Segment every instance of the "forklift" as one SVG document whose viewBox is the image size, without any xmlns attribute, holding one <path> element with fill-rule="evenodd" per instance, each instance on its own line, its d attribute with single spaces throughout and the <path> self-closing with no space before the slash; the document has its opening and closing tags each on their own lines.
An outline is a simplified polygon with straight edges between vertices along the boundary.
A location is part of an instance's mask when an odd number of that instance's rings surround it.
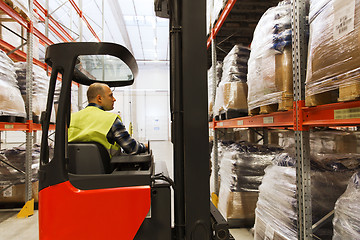
<svg viewBox="0 0 360 240">
<path fill-rule="evenodd" d="M 53 44 L 47 48 L 45 62 L 52 67 L 46 111 L 42 116 L 42 135 L 39 178 L 39 232 L 40 240 L 73 239 L 96 239 L 183 240 L 233 239 L 229 233 L 227 222 L 210 201 L 209 179 L 210 175 L 209 158 L 206 63 L 205 1 L 195 1 L 189 0 L 177 1 L 171 0 L 167 1 L 155 0 L 155 8 L 157 16 L 170 18 L 170 91 L 172 130 L 172 140 L 174 148 L 174 182 L 169 177 L 165 164 L 154 160 L 151 150 L 146 153 L 135 155 L 124 154 L 110 158 L 108 152 L 102 145 L 95 142 L 78 143 L 68 142 L 67 131 L 70 121 L 71 85 L 73 81 L 83 85 L 89 85 L 95 82 L 105 83 L 110 87 L 118 87 L 131 85 L 137 76 L 138 68 L 135 58 L 126 48 L 118 44 L 102 42 L 78 42 Z M 54 154 L 49 159 L 48 132 L 56 82 L 59 73 L 63 76 L 56 119 Z M 171 187 L 174 192 L 174 227 L 171 226 Z"/>
</svg>

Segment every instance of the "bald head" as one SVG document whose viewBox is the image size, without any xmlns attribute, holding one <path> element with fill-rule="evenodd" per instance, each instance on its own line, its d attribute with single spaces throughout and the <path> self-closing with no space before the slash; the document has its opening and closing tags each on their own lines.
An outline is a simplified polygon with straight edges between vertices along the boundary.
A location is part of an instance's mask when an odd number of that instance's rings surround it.
<svg viewBox="0 0 360 240">
<path fill-rule="evenodd" d="M 109 88 L 108 87 L 106 84 L 100 83 L 94 83 L 90 85 L 88 89 L 87 94 L 88 101 L 89 103 L 93 103 L 97 96 L 98 95 L 99 95 L 103 96 L 105 92 L 105 88 Z"/>
<path fill-rule="evenodd" d="M 116 100 L 113 96 L 113 94 L 109 86 L 103 83 L 94 83 L 89 86 L 87 93 L 88 102 L 91 103 L 95 103 L 103 107 L 106 111 L 114 109 L 113 108 L 113 104 Z"/>
</svg>

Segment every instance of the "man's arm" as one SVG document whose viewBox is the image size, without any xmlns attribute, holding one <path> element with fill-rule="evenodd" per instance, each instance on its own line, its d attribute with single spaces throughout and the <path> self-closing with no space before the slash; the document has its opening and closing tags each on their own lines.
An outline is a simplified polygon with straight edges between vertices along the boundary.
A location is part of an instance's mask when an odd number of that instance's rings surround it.
<svg viewBox="0 0 360 240">
<path fill-rule="evenodd" d="M 127 154 L 133 154 L 144 153 L 147 149 L 145 145 L 137 141 L 133 138 L 130 135 L 126 129 L 123 123 L 117 118 L 114 122 L 112 126 L 107 135 L 107 138 L 110 143 L 113 144 L 116 142 L 119 146 L 121 146 Z"/>
</svg>

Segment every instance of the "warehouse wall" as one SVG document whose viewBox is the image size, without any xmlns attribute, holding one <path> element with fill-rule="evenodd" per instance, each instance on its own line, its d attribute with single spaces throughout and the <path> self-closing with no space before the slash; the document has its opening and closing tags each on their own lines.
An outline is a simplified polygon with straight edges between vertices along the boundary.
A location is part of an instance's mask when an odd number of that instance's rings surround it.
<svg viewBox="0 0 360 240">
<path fill-rule="evenodd" d="M 139 74 L 133 86 L 125 88 L 120 88 L 115 90 L 115 98 L 118 100 L 115 103 L 115 112 L 119 113 L 126 127 L 129 128 L 129 123 L 132 121 L 134 133 L 134 137 L 142 141 L 149 140 L 169 140 L 170 113 L 169 98 L 169 62 L 154 62 L 138 62 L 139 68 Z"/>
</svg>

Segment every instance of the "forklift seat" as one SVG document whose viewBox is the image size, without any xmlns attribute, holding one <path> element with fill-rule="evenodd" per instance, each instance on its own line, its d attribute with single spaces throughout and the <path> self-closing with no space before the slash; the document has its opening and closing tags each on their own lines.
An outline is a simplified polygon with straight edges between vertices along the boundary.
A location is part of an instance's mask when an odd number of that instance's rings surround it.
<svg viewBox="0 0 360 240">
<path fill-rule="evenodd" d="M 112 172 L 112 168 L 110 162 L 110 157 L 108 152 L 105 147 L 101 144 L 96 142 L 69 142 L 68 145 L 69 167 L 69 172 L 75 174 L 108 174 Z"/>
</svg>

